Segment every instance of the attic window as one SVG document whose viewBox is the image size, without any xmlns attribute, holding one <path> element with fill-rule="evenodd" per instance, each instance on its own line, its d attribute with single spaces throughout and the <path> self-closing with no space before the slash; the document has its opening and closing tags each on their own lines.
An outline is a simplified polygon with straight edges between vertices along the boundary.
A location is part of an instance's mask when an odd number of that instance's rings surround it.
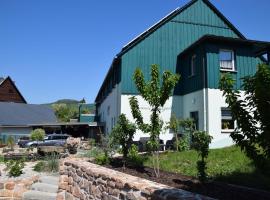
<svg viewBox="0 0 270 200">
<path fill-rule="evenodd" d="M 221 70 L 230 71 L 235 71 L 234 60 L 234 52 L 231 50 L 220 50 L 219 54 L 220 68 Z"/>
</svg>

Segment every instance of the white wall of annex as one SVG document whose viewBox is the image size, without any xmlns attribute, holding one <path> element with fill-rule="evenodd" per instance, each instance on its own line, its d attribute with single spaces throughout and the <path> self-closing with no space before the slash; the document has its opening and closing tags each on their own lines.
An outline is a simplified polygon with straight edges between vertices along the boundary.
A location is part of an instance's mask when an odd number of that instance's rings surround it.
<svg viewBox="0 0 270 200">
<path fill-rule="evenodd" d="M 98 114 L 100 117 L 100 122 L 104 122 L 105 124 L 104 130 L 106 134 L 110 133 L 114 125 L 116 124 L 120 110 L 121 101 L 120 94 L 120 84 L 117 84 L 112 90 L 109 94 L 104 100 L 101 104 L 98 109 Z"/>
</svg>

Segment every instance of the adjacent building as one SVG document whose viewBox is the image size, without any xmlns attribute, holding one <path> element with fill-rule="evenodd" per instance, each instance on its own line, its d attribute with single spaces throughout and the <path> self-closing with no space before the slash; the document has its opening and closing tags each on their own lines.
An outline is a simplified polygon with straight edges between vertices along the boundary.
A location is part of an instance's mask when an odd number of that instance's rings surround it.
<svg viewBox="0 0 270 200">
<path fill-rule="evenodd" d="M 210 148 L 217 148 L 227 146 L 233 144 L 229 135 L 234 129 L 236 125 L 226 104 L 218 85 L 221 74 L 225 72 L 231 73 L 237 81 L 236 88 L 241 90 L 242 77 L 255 74 L 258 63 L 265 62 L 269 63 L 270 55 L 270 42 L 255 41 L 246 39 L 225 17 L 214 5 L 207 0 L 192 0 L 182 8 L 178 8 L 123 47 L 120 53 L 116 55 L 113 61 L 95 100 L 97 109 L 96 112 L 100 122 L 104 123 L 104 129 L 105 133 L 110 133 L 117 121 L 118 116 L 122 113 L 126 114 L 131 121 L 134 121 L 129 104 L 129 98 L 134 95 L 138 97 L 139 105 L 145 119 L 149 121 L 150 113 L 149 105 L 140 96 L 132 79 L 132 75 L 137 67 L 141 67 L 146 79 L 150 78 L 150 68 L 151 64 L 159 64 L 161 72 L 165 70 L 181 74 L 182 78 L 176 87 L 173 94 L 167 102 L 162 110 L 161 116 L 164 121 L 169 121 L 172 115 L 175 114 L 179 117 L 184 118 L 194 118 L 197 129 L 209 132 L 214 137 Z M 173 135 L 169 129 L 159 136 L 164 143 L 172 139 Z M 146 136 L 143 132 L 137 131 L 134 140 L 137 141 Z"/>
<path fill-rule="evenodd" d="M 0 78 L 0 102 L 8 102 L 23 103 L 27 103 L 26 101 L 16 86 L 13 80 L 9 77 L 9 76 L 5 78 L 1 77 Z"/>
</svg>

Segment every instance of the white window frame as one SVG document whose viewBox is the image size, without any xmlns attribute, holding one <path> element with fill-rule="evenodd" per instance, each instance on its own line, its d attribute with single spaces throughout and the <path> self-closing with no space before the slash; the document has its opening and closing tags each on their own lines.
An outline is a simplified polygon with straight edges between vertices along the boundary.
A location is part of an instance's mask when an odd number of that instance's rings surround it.
<svg viewBox="0 0 270 200">
<path fill-rule="evenodd" d="M 195 69 L 196 63 L 194 63 L 194 60 L 196 62 L 196 59 L 197 57 L 195 53 L 193 56 L 192 54 L 190 66 L 189 77 L 195 76 Z"/>
<path fill-rule="evenodd" d="M 235 120 L 232 119 L 234 118 L 230 119 L 234 121 L 233 122 L 234 128 L 232 129 L 223 129 L 222 126 L 222 122 L 223 118 L 222 114 L 222 110 L 228 109 L 230 108 L 222 107 L 221 106 L 220 112 L 221 110 L 220 114 L 221 120 L 220 119 L 221 125 L 221 133 L 231 133 L 235 131 L 236 125 Z"/>
<path fill-rule="evenodd" d="M 234 72 L 236 71 L 235 64 L 235 57 L 234 50 L 230 49 L 220 49 L 219 52 L 219 65 L 220 71 L 225 71 Z M 230 69 L 222 68 L 221 64 L 220 55 L 221 52 L 230 52 L 232 56 L 232 69 Z"/>
</svg>

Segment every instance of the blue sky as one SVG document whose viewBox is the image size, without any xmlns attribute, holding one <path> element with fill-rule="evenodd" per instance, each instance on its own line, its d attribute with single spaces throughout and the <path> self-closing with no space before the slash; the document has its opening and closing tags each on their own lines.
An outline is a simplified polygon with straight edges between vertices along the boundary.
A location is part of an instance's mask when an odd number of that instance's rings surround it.
<svg viewBox="0 0 270 200">
<path fill-rule="evenodd" d="M 50 102 L 64 98 L 81 99 L 86 98 L 87 102 L 93 102 L 113 58 L 120 51 L 122 46 L 176 8 L 185 4 L 188 0 L 139 0 L 133 1 L 127 0 L 13 0 L 0 0 L 0 76 L 11 76 L 28 102 L 36 104 Z M 270 0 L 211 0 L 213 4 L 248 38 L 252 39 L 270 41 L 269 13 L 270 5 Z"/>
</svg>

